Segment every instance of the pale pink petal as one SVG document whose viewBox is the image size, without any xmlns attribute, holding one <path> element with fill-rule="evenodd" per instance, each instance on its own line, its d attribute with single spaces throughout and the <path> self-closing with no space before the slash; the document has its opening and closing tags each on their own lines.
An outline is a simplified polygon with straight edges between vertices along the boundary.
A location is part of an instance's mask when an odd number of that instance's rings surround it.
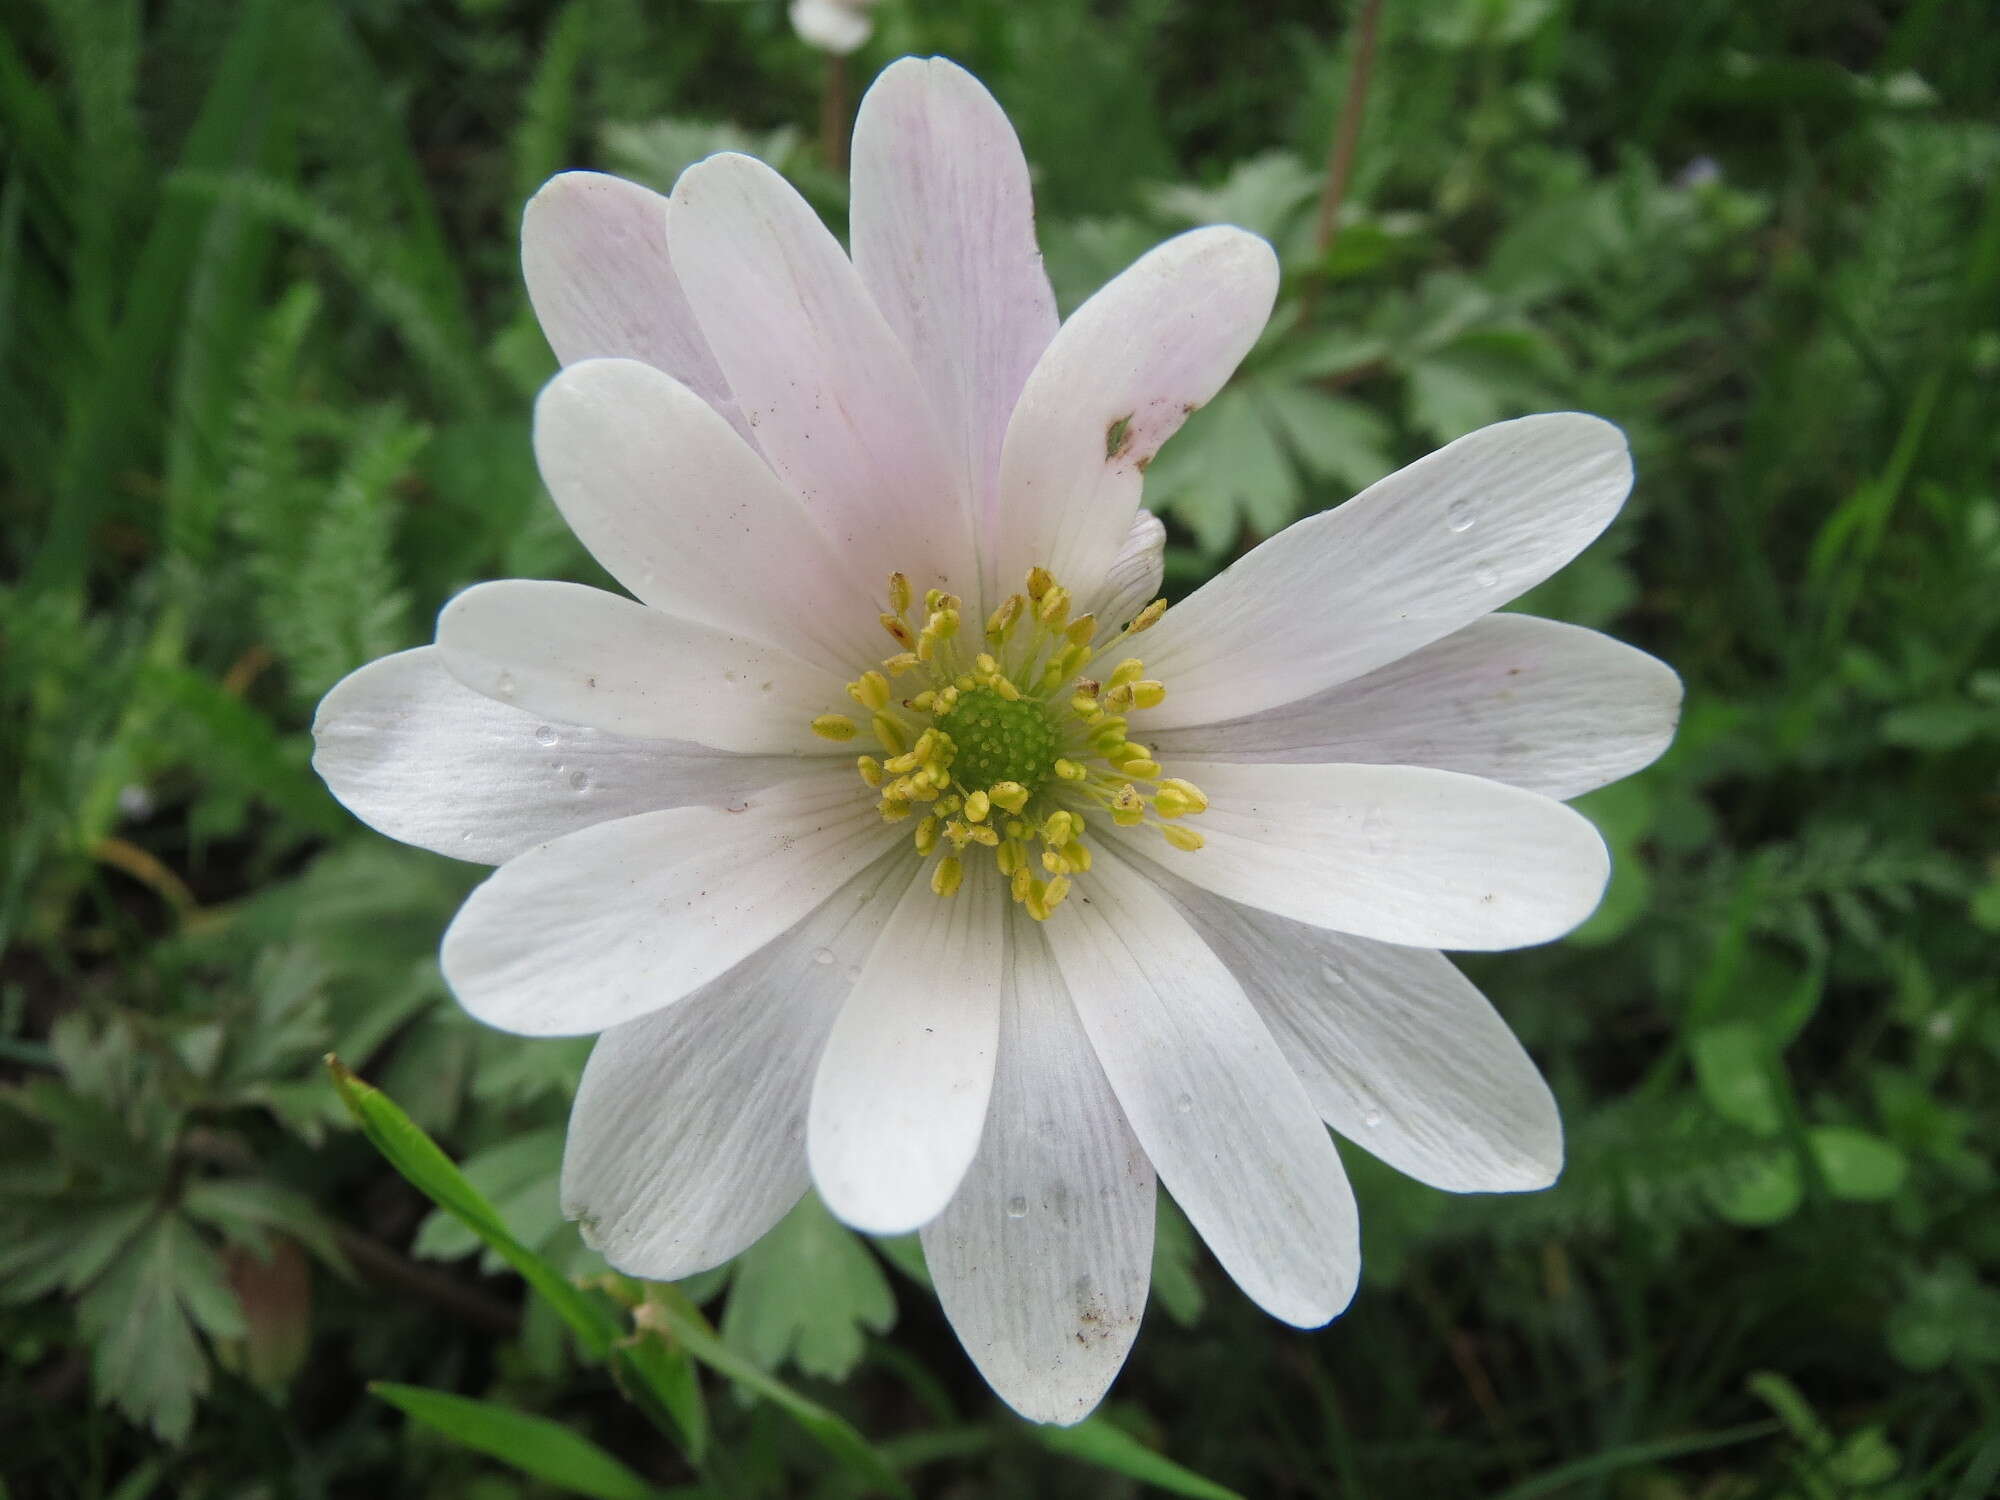
<svg viewBox="0 0 2000 1500">
<path fill-rule="evenodd" d="M 1478 619 L 1557 571 L 1602 531 L 1621 506 L 1632 482 L 1624 435 L 1607 421 L 1577 413 L 1554 413 L 1497 423 L 1468 435 L 1382 480 L 1336 509 L 1305 519 L 1265 542 L 1167 615 L 1145 641 L 1148 675 L 1169 684 L 1169 696 L 1148 722 L 1152 729 L 1211 723 L 1290 703 L 1373 671 Z"/>
<path fill-rule="evenodd" d="M 368 825 L 402 842 L 468 861 L 495 864 L 578 829 L 644 812 L 691 804 L 729 805 L 800 770 L 792 756 L 742 756 L 690 744 L 631 738 L 539 717 L 466 688 L 444 668 L 435 647 L 423 647 L 379 659 L 342 679 L 322 700 L 314 721 L 314 768 L 342 804 Z"/>
<path fill-rule="evenodd" d="M 446 933 L 441 956 L 445 977 L 460 1002 L 478 1021 L 524 1035 L 576 1035 L 597 1032 L 668 1006 L 718 977 L 799 922 L 882 855 L 896 836 L 858 787 L 849 767 L 779 783 L 728 807 L 684 807 L 598 824 L 531 850 L 505 864 L 472 893 Z"/>
<path fill-rule="evenodd" d="M 1296 920 L 1391 943 L 1470 950 L 1504 949 L 1549 941 L 1571 930 L 1595 909 L 1608 879 L 1610 858 L 1591 822 L 1556 800 L 1460 773 L 1408 766 L 1186 763 L 1172 769 L 1208 794 L 1208 811 L 1186 822 L 1206 844 L 1192 853 L 1173 848 L 1153 830 L 1106 828 L 1109 835 L 1207 891 Z"/>
<path fill-rule="evenodd" d="M 1088 900 L 1071 897 L 1044 928 L 1079 1015 L 1134 1133 L 1179 1206 L 1238 1285 L 1268 1313 L 1299 1326 L 1317 1326 L 1338 1314 L 1351 1299 L 1359 1273 L 1358 1224 L 1354 1201 L 1337 1153 L 1308 1096 L 1237 981 L 1154 883 L 1108 850 L 1098 856 L 1089 875 Z"/>
<path fill-rule="evenodd" d="M 908 862 L 898 850 L 855 878 L 812 914 L 677 1005 L 605 1031 L 590 1056 L 571 1113 L 562 1174 L 563 1211 L 612 1265 L 631 1275 L 669 1282 L 709 1268 L 747 1249 L 791 1208 L 808 1186 L 804 1119 L 820 1049 L 858 970 L 886 922 Z"/>
<path fill-rule="evenodd" d="M 1241 982 L 1328 1125 L 1397 1169 L 1437 1188 L 1465 1192 L 1525 1191 L 1546 1187 L 1557 1178 L 1563 1159 L 1562 1130 L 1554 1099 L 1533 1062 L 1488 1000 L 1441 953 L 1336 934 L 1224 900 L 1177 880 L 1170 888 L 1200 933 Z"/>
<path fill-rule="evenodd" d="M 747 434 L 748 428 L 672 268 L 665 237 L 666 198 L 635 183 L 594 172 L 567 172 L 550 179 L 526 205 L 522 227 L 522 268 L 534 311 L 558 360 L 565 365 L 595 357 L 629 357 L 654 366 L 681 382 Z"/>
<path fill-rule="evenodd" d="M 570 526 L 609 572 L 644 602 L 670 614 L 789 649 L 844 676 L 893 647 L 877 623 L 882 578 L 849 579 L 818 535 L 799 499 L 715 411 L 684 386 L 643 363 L 593 359 L 568 368 L 546 387 L 535 408 L 535 449 L 544 480 Z"/>
<path fill-rule="evenodd" d="M 814 1182 L 828 1209 L 848 1223 L 872 1233 L 906 1233 L 931 1220 L 949 1202 L 977 1151 L 994 1075 L 1007 903 L 990 868 L 968 870 L 963 889 L 947 900 L 930 890 L 930 868 L 912 862 L 913 874 L 830 1034 L 814 1083 L 808 1123 L 808 1153 Z"/>
<path fill-rule="evenodd" d="M 854 131 L 851 221 L 852 258 L 863 282 L 907 350 L 939 416 L 944 444 L 975 506 L 988 556 L 995 537 L 1000 450 L 1009 418 L 1028 376 L 1058 327 L 1056 305 L 1037 247 L 1029 172 L 1010 122 L 984 87 L 966 71 L 943 58 L 903 58 L 880 74 L 860 105 Z"/>
<path fill-rule="evenodd" d="M 1150 1281 L 1155 1204 L 1154 1173 L 1107 1082 L 1038 928 L 1021 908 L 1009 906 L 1006 981 L 992 1100 L 978 1156 L 946 1211 L 922 1231 L 926 1262 L 954 1331 L 994 1391 L 1031 1421 L 1071 1424 L 1090 1414 L 1125 1361 L 1143 1314 Z"/>
<path fill-rule="evenodd" d="M 444 664 L 461 682 L 484 694 L 544 716 L 633 736 L 675 739 L 746 753 L 825 754 L 839 749 L 810 731 L 813 717 L 850 705 L 839 677 L 780 648 L 663 614 L 617 595 L 577 584 L 534 580 L 504 580 L 473 586 L 450 601 L 440 616 L 436 641 Z"/>
<path fill-rule="evenodd" d="M 1112 561 L 1104 583 L 1102 596 L 1093 606 L 1100 624 L 1099 639 L 1118 632 L 1149 604 L 1159 597 L 1164 571 L 1165 526 L 1152 513 L 1142 509 L 1135 516 L 1126 541 Z"/>
<path fill-rule="evenodd" d="M 1596 631 L 1524 615 L 1494 614 L 1353 681 L 1245 718 L 1164 731 L 1146 738 L 1164 763 L 1192 759 L 1240 762 L 1349 762 L 1421 765 L 1473 774 L 1566 800 L 1641 770 L 1663 752 L 1674 734 L 1682 696 L 1680 679 L 1665 663 Z"/>
<path fill-rule="evenodd" d="M 1032 371 L 1007 430 L 1001 457 L 997 576 L 1002 589 L 1017 588 L 1030 566 L 1046 566 L 1083 601 L 1096 602 L 1113 560 L 1127 539 L 1140 498 L 1144 470 L 1160 446 L 1223 385 L 1259 335 L 1270 313 L 1278 283 L 1278 263 L 1268 243 L 1238 228 L 1214 227 L 1185 232 L 1148 253 L 1091 298 L 1066 321 Z"/>
<path fill-rule="evenodd" d="M 884 574 L 900 568 L 920 590 L 932 585 L 969 597 L 977 593 L 977 564 L 969 493 L 940 439 L 937 417 L 906 351 L 875 306 L 838 243 L 796 191 L 766 165 L 746 156 L 722 153 L 686 170 L 675 187 L 668 213 L 668 238 L 674 265 L 764 455 L 805 504 L 834 548 Z"/>
</svg>

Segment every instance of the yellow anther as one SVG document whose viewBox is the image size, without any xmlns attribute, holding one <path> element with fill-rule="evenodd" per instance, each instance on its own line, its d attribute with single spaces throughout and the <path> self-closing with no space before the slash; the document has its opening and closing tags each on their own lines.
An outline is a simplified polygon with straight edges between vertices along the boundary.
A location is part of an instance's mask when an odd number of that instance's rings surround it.
<svg viewBox="0 0 2000 1500">
<path fill-rule="evenodd" d="M 1151 759 L 1136 758 L 1126 760 L 1119 766 L 1122 773 L 1136 780 L 1149 780 L 1157 777 L 1161 769 L 1160 763 Z"/>
<path fill-rule="evenodd" d="M 880 761 L 871 756 L 862 755 L 857 757 L 856 768 L 862 780 L 871 788 L 880 787 L 884 778 L 884 768 Z"/>
<path fill-rule="evenodd" d="M 919 665 L 919 658 L 912 652 L 905 651 L 894 655 L 884 660 L 882 664 L 884 670 L 892 677 L 899 676 Z"/>
<path fill-rule="evenodd" d="M 1122 741 L 1106 753 L 1106 758 L 1112 760 L 1114 764 L 1124 765 L 1134 761 L 1151 759 L 1151 750 L 1141 743 L 1130 741 Z"/>
<path fill-rule="evenodd" d="M 1168 602 L 1165 598 L 1159 598 L 1147 606 L 1126 627 L 1126 633 L 1133 634 L 1143 632 L 1157 623 L 1167 610 Z"/>
<path fill-rule="evenodd" d="M 1077 692 L 1070 698 L 1070 706 L 1076 714 L 1087 717 L 1098 710 L 1097 696 L 1099 685 L 1092 680 L 1079 684 Z"/>
<path fill-rule="evenodd" d="M 1047 898 L 1048 887 L 1046 883 L 1031 877 L 1025 894 L 1021 899 L 1030 916 L 1039 921 L 1046 921 L 1050 914 L 1050 908 Z"/>
<path fill-rule="evenodd" d="M 1001 874 L 1011 877 L 1017 871 L 1025 866 L 1028 850 L 1019 840 L 1009 838 L 1002 842 L 996 849 L 996 864 Z"/>
<path fill-rule="evenodd" d="M 1033 829 L 1024 821 L 1017 818 L 1007 820 L 1004 830 L 1007 837 L 1024 843 L 1033 836 Z"/>
<path fill-rule="evenodd" d="M 919 767 L 922 763 L 920 756 L 914 751 L 907 751 L 889 759 L 885 764 L 885 771 L 900 776 L 905 776 Z"/>
<path fill-rule="evenodd" d="M 1065 856 L 1058 851 L 1045 849 L 1041 856 L 1041 862 L 1044 868 L 1054 875 L 1066 875 L 1071 868 Z"/>
<path fill-rule="evenodd" d="M 997 847 L 1001 841 L 999 833 L 989 825 L 975 825 L 968 830 L 968 836 L 972 842 L 985 847 Z"/>
<path fill-rule="evenodd" d="M 1029 599 L 1038 604 L 1055 585 L 1054 577 L 1044 568 L 1038 565 L 1030 569 L 1026 579 L 1026 588 Z"/>
<path fill-rule="evenodd" d="M 1058 848 L 1068 843 L 1076 831 L 1075 819 L 1068 810 L 1058 810 L 1050 815 L 1043 825 L 1041 832 L 1044 842 Z"/>
<path fill-rule="evenodd" d="M 1008 701 L 1018 701 L 1022 696 L 1020 690 L 1006 676 L 996 676 L 990 685 L 999 696 Z"/>
<path fill-rule="evenodd" d="M 900 571 L 890 573 L 888 581 L 888 599 L 892 610 L 897 616 L 907 612 L 912 598 L 911 586 L 908 577 Z"/>
<path fill-rule="evenodd" d="M 1123 660 L 1115 667 L 1108 680 L 1109 685 L 1114 688 L 1137 681 L 1143 676 L 1144 664 L 1141 659 L 1131 657 Z"/>
<path fill-rule="evenodd" d="M 947 713 L 956 703 L 960 695 L 959 689 L 954 685 L 948 685 L 937 694 L 938 711 Z"/>
<path fill-rule="evenodd" d="M 1110 804 L 1114 822 L 1121 826 L 1135 826 L 1144 819 L 1145 801 L 1136 788 L 1128 782 L 1121 787 L 1113 797 Z"/>
<path fill-rule="evenodd" d="M 1050 880 L 1044 890 L 1045 907 L 1051 912 L 1063 902 L 1071 890 L 1071 882 L 1066 875 L 1059 874 Z"/>
<path fill-rule="evenodd" d="M 920 856 L 927 856 L 933 852 L 937 846 L 939 836 L 940 820 L 936 815 L 928 815 L 918 825 L 914 832 L 913 838 L 916 851 Z"/>
<path fill-rule="evenodd" d="M 1073 760 L 1059 757 L 1053 764 L 1052 770 L 1061 779 L 1073 782 L 1079 782 L 1087 779 L 1089 773 L 1085 766 Z"/>
<path fill-rule="evenodd" d="M 1029 798 L 1029 791 L 1016 781 L 1002 781 L 989 789 L 989 801 L 1011 813 L 1020 813 Z"/>
<path fill-rule="evenodd" d="M 985 632 L 989 638 L 1004 640 L 1020 617 L 1026 606 L 1022 595 L 1011 595 L 989 616 Z"/>
<path fill-rule="evenodd" d="M 943 607 L 931 613 L 926 623 L 925 631 L 936 636 L 940 641 L 952 638 L 957 632 L 960 621 L 959 610 L 955 607 Z"/>
<path fill-rule="evenodd" d="M 940 897 L 949 897 L 958 890 L 963 878 L 963 866 L 956 856 L 946 856 L 938 862 L 931 879 L 931 890 Z"/>
<path fill-rule="evenodd" d="M 937 693 L 934 689 L 925 691 L 906 701 L 904 706 L 916 712 L 929 713 L 936 712 L 939 706 Z"/>
<path fill-rule="evenodd" d="M 908 625 L 895 614 L 885 612 L 877 616 L 885 630 L 906 652 L 915 646 L 915 638 Z"/>
<path fill-rule="evenodd" d="M 966 818 L 973 823 L 983 823 L 991 810 L 991 799 L 988 791 L 976 790 L 966 797 L 964 807 Z"/>
<path fill-rule="evenodd" d="M 1193 829 L 1182 825 L 1161 825 L 1160 831 L 1169 843 L 1179 849 L 1191 852 L 1201 849 L 1205 842 L 1203 836 Z"/>
<path fill-rule="evenodd" d="M 1143 679 L 1129 685 L 1134 706 L 1139 709 L 1149 709 L 1159 706 L 1166 696 L 1166 689 L 1163 683 L 1157 680 Z"/>
<path fill-rule="evenodd" d="M 898 821 L 914 815 L 914 808 L 906 801 L 891 800 L 886 795 L 878 807 L 884 821 Z"/>
<path fill-rule="evenodd" d="M 943 590 L 934 587 L 927 590 L 925 596 L 925 609 L 927 613 L 937 611 L 942 605 L 942 601 L 949 596 Z"/>
<path fill-rule="evenodd" d="M 897 721 L 882 714 L 876 714 L 871 721 L 871 731 L 883 749 L 891 755 L 901 754 L 907 747 L 907 738 L 903 726 Z"/>
<path fill-rule="evenodd" d="M 954 848 L 962 850 L 970 840 L 971 832 L 967 825 L 955 818 L 944 823 L 943 836 L 953 844 Z"/>
<path fill-rule="evenodd" d="M 1010 893 L 1016 902 L 1025 902 L 1034 882 L 1031 874 L 1025 863 L 1015 869 L 1010 879 Z"/>
<path fill-rule="evenodd" d="M 858 732 L 858 727 L 853 719 L 843 714 L 829 713 L 818 716 L 811 721 L 812 732 L 827 740 L 840 741 L 852 740 Z"/>
<path fill-rule="evenodd" d="M 997 659 L 990 654 L 982 652 L 975 659 L 974 665 L 978 672 L 989 676 L 996 675 L 1001 671 Z"/>
<path fill-rule="evenodd" d="M 1155 798 L 1156 806 L 1163 817 L 1174 817 L 1205 812 L 1209 804 L 1207 797 L 1196 785 L 1183 779 L 1170 777 L 1161 780 Z"/>
<path fill-rule="evenodd" d="M 1079 840 L 1073 840 L 1061 851 L 1072 872 L 1089 872 L 1093 861 L 1090 849 Z"/>
<path fill-rule="evenodd" d="M 1095 633 L 1097 625 L 1094 613 L 1086 613 L 1072 620 L 1065 629 L 1065 636 L 1072 646 L 1087 647 Z"/>
<path fill-rule="evenodd" d="M 1056 630 L 1062 629 L 1067 619 L 1071 600 L 1069 592 L 1059 585 L 1054 585 L 1038 598 L 1035 611 L 1037 619 L 1044 625 Z"/>
<path fill-rule="evenodd" d="M 1131 709 L 1134 705 L 1134 693 L 1130 684 L 1116 682 L 1104 695 L 1105 701 L 1109 706 L 1122 710 Z"/>
<path fill-rule="evenodd" d="M 886 707 L 890 700 L 890 691 L 887 679 L 880 671 L 871 670 L 847 685 L 847 692 L 862 706 L 872 711 L 878 711 Z"/>
<path fill-rule="evenodd" d="M 962 799 L 956 795 L 945 795 L 936 802 L 934 810 L 941 816 L 949 816 L 958 812 L 962 806 Z"/>
</svg>

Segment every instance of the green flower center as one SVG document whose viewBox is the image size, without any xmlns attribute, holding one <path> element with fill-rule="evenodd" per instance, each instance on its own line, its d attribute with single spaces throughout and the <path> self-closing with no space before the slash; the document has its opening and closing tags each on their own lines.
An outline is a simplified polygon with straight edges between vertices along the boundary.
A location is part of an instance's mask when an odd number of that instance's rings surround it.
<svg viewBox="0 0 2000 1500">
<path fill-rule="evenodd" d="M 1042 703 L 1026 698 L 1010 702 L 991 688 L 979 687 L 960 695 L 954 707 L 937 722 L 937 727 L 950 737 L 957 751 L 951 765 L 956 778 L 969 786 L 982 788 L 1013 781 L 1033 794 L 1048 779 L 1060 749 L 1059 735 Z"/>
</svg>

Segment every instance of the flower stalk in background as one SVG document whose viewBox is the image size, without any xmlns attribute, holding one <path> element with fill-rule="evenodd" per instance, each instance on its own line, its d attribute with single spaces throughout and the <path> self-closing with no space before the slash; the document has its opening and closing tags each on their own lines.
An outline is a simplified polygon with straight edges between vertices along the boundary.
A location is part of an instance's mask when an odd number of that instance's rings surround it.
<svg viewBox="0 0 2000 1500">
<path fill-rule="evenodd" d="M 1501 949 L 1556 939 L 1593 910 L 1609 870 L 1602 840 L 1564 800 L 1646 765 L 1671 738 L 1680 686 L 1668 667 L 1589 629 L 1493 611 L 1572 559 L 1615 515 L 1631 483 L 1623 435 L 1597 418 L 1561 412 L 1488 426 L 1269 540 L 1182 604 L 1157 600 L 1164 530 L 1139 504 L 1152 455 L 1229 378 L 1270 315 L 1279 267 L 1264 241 L 1228 226 L 1191 231 L 1151 251 L 1060 324 L 1035 243 L 1027 169 L 1007 119 L 975 80 L 945 61 L 904 59 L 877 79 L 855 123 L 851 257 L 775 172 L 730 154 L 690 167 L 669 198 L 594 173 L 559 176 L 527 208 L 523 264 L 538 317 L 564 367 L 537 404 L 536 457 L 564 518 L 632 598 L 556 581 L 483 583 L 446 606 L 434 645 L 373 662 L 330 692 L 317 719 L 317 768 L 347 807 L 394 838 L 496 866 L 445 936 L 445 976 L 475 1018 L 529 1036 L 602 1033 L 577 1094 L 564 1169 L 564 1206 L 615 1267 L 669 1281 L 729 1260 L 773 1226 L 811 1184 L 840 1218 L 871 1233 L 919 1230 L 945 1311 L 988 1382 L 1026 1417 L 1070 1423 L 1094 1408 L 1128 1352 L 1147 1297 L 1157 1175 L 1240 1287 L 1276 1317 L 1314 1327 L 1346 1307 L 1360 1270 L 1355 1204 L 1328 1128 L 1420 1180 L 1453 1191 L 1532 1190 L 1555 1179 L 1563 1148 L 1552 1096 L 1504 1022 L 1438 949 Z"/>
</svg>

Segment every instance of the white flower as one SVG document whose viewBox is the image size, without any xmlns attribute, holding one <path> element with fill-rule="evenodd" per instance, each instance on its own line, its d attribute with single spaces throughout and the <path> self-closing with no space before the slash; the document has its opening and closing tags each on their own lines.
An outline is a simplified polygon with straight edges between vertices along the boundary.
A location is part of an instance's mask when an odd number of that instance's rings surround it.
<svg viewBox="0 0 2000 1500">
<path fill-rule="evenodd" d="M 1349 1303 L 1359 1268 L 1355 1205 L 1327 1126 L 1422 1181 L 1457 1192 L 1534 1189 L 1554 1180 L 1563 1150 L 1552 1096 L 1503 1021 L 1437 949 L 1498 949 L 1553 940 L 1593 910 L 1608 874 L 1604 844 L 1566 799 L 1648 764 L 1670 739 L 1680 684 L 1662 663 L 1587 629 L 1493 611 L 1567 562 L 1608 524 L 1631 481 L 1618 429 L 1577 413 L 1534 416 L 1478 431 L 1269 541 L 1160 618 L 1161 526 L 1138 507 L 1144 468 L 1162 442 L 1224 383 L 1269 316 L 1279 271 L 1266 243 L 1234 227 L 1200 229 L 1160 245 L 1059 325 L 1034 238 L 1027 170 L 1005 116 L 973 78 L 945 61 L 899 61 L 866 96 L 855 131 L 851 261 L 794 190 L 757 160 L 721 154 L 689 169 L 668 198 L 592 173 L 559 176 L 527 208 L 523 260 L 536 311 L 564 366 L 536 408 L 540 469 L 568 523 L 637 601 L 564 582 L 504 581 L 470 588 L 443 611 L 435 644 L 372 663 L 332 690 L 319 713 L 317 769 L 358 816 L 402 841 L 502 867 L 471 896 L 443 943 L 445 976 L 474 1017 L 528 1036 L 602 1032 L 574 1105 L 563 1202 L 615 1266 L 678 1279 L 743 1251 L 814 1183 L 835 1214 L 874 1233 L 920 1228 L 945 1310 L 988 1381 L 1027 1417 L 1074 1422 L 1095 1405 L 1130 1348 L 1148 1291 L 1156 1171 L 1229 1273 L 1266 1310 L 1301 1327 L 1325 1323 Z"/>
<path fill-rule="evenodd" d="M 876 0 L 792 0 L 789 10 L 789 17 L 796 33 L 810 45 L 823 51 L 844 56 L 857 50 L 872 34 L 873 22 L 869 14 Z"/>
</svg>

